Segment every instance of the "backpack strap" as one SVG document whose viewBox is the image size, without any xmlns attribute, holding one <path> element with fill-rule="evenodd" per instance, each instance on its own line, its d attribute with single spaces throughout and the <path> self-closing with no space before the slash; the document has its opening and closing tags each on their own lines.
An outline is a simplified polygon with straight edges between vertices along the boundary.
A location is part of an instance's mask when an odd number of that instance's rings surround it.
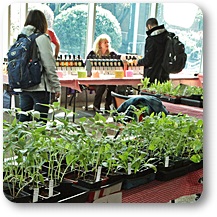
<svg viewBox="0 0 217 217">
<path fill-rule="evenodd" d="M 28 36 L 25 34 L 22 33 L 18 35 L 17 40 L 18 40 L 23 37 L 27 38 Z"/>
<path fill-rule="evenodd" d="M 34 33 L 28 37 L 30 38 L 32 45 L 31 43 L 30 58 L 33 59 L 39 59 L 38 54 L 38 47 L 35 40 L 38 36 L 42 35 L 42 33 Z"/>
<path fill-rule="evenodd" d="M 172 38 L 176 35 L 174 34 L 176 33 L 170 32 L 169 31 L 167 37 L 171 39 Z"/>
<path fill-rule="evenodd" d="M 43 34 L 41 33 L 33 33 L 33 34 L 29 36 L 32 42 L 30 54 L 30 59 L 35 60 L 39 60 L 40 62 L 40 58 L 38 54 L 38 47 L 35 39 L 41 35 Z M 46 94 L 47 92 L 47 88 L 44 75 L 44 68 L 42 64 L 41 63 L 42 71 L 42 75 L 44 78 L 44 83 Z"/>
</svg>

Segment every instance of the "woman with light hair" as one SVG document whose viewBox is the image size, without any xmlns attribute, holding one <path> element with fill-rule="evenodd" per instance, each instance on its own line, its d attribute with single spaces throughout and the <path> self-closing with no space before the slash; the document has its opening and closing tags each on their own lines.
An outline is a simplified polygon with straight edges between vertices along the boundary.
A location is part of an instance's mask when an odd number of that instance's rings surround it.
<svg viewBox="0 0 217 217">
<path fill-rule="evenodd" d="M 98 59 L 107 57 L 111 56 L 116 59 L 120 58 L 116 51 L 112 48 L 110 44 L 111 40 L 109 35 L 105 34 L 101 34 L 101 35 L 97 37 L 93 44 L 93 48 L 89 53 L 86 58 L 87 59 L 91 59 L 96 58 Z M 107 92 L 105 100 L 105 109 L 106 111 L 110 110 L 110 105 L 112 104 L 112 100 L 111 91 L 115 91 L 116 87 L 116 85 L 107 85 L 109 86 L 103 85 L 97 85 L 99 86 L 95 86 L 96 92 L 94 99 L 93 108 L 94 111 L 101 112 L 100 110 L 101 100 L 102 102 L 102 97 L 106 89 L 107 89 Z"/>
<path fill-rule="evenodd" d="M 98 36 L 94 42 L 93 47 L 93 52 L 99 57 L 111 55 L 117 55 L 115 51 L 111 48 L 111 43 L 110 45 L 111 40 L 110 36 L 106 34 L 100 34 L 102 35 Z M 104 43 L 104 47 L 103 45 Z"/>
</svg>

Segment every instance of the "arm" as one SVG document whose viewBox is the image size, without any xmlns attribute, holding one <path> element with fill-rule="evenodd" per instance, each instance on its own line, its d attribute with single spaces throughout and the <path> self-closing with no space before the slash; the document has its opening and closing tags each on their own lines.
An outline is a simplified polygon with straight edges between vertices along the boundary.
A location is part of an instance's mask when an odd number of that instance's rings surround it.
<svg viewBox="0 0 217 217">
<path fill-rule="evenodd" d="M 92 49 L 88 54 L 86 58 L 87 59 L 85 60 L 90 59 L 91 56 L 96 54 L 95 53 Z"/>
<path fill-rule="evenodd" d="M 140 66 L 144 66 L 146 68 L 152 66 L 155 57 L 156 51 L 155 47 L 154 42 L 152 39 L 148 38 L 147 38 L 145 46 L 144 56 L 143 58 L 138 60 L 138 65 Z"/>
<path fill-rule="evenodd" d="M 58 40 L 57 43 L 55 45 L 55 56 L 54 54 L 55 59 L 57 59 L 60 49 L 60 44 Z"/>
<path fill-rule="evenodd" d="M 36 39 L 36 43 L 37 43 L 40 55 L 40 58 L 43 66 L 45 70 L 46 76 L 51 87 L 55 92 L 57 97 L 60 95 L 61 87 L 58 76 L 57 77 L 56 69 L 55 60 L 53 56 L 53 53 L 50 40 L 49 41 L 49 37 L 46 36 L 48 35 L 41 35 Z"/>
<path fill-rule="evenodd" d="M 51 42 L 55 45 L 55 54 L 54 55 L 55 59 L 57 59 L 60 49 L 60 42 L 57 36 L 53 30 L 49 29 L 48 32 Z"/>
</svg>

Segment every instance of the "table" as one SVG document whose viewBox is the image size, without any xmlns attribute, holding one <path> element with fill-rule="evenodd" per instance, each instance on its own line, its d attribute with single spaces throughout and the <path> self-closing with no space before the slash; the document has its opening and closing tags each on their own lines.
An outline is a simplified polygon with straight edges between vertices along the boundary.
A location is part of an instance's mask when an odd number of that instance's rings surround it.
<svg viewBox="0 0 217 217">
<path fill-rule="evenodd" d="M 89 77 L 85 78 L 79 78 L 75 75 L 73 76 L 68 76 L 61 78 L 59 78 L 62 87 L 68 87 L 74 89 L 79 92 L 82 92 L 80 84 L 81 85 L 89 86 L 90 85 L 98 85 L 102 84 L 111 85 L 132 85 L 132 86 L 140 84 L 141 80 L 144 77 L 141 75 L 134 75 L 133 77 L 115 78 L 114 79 L 114 75 L 107 75 L 100 78 L 93 78 Z M 169 111 L 173 113 L 177 113 L 182 112 L 183 114 L 187 114 L 191 116 L 194 116 L 199 118 L 203 118 L 203 108 L 196 107 L 179 104 L 175 104 L 167 102 L 163 102 L 163 103 Z M 188 76 L 180 74 L 174 74 L 176 75 L 171 75 L 171 80 L 176 81 L 183 81 L 187 81 L 185 82 L 190 81 L 199 82 L 199 80 L 198 76 Z M 5 73 L 3 76 L 3 82 L 4 84 L 8 84 L 8 77 Z M 75 96 L 74 99 L 73 112 L 75 112 Z M 66 99 L 67 97 L 67 91 L 66 93 Z M 73 116 L 73 121 L 74 119 L 74 114 Z"/>
<path fill-rule="evenodd" d="M 62 78 L 59 78 L 61 85 L 61 86 L 74 89 L 75 91 L 73 100 L 74 98 L 73 107 L 73 121 L 74 123 L 75 104 L 75 98 L 76 91 L 78 92 L 82 92 L 81 86 L 80 85 L 88 86 L 91 85 L 130 85 L 135 86 L 140 84 L 143 77 L 142 75 L 134 75 L 133 77 L 115 78 L 114 75 L 106 75 L 102 76 L 99 78 L 94 78 L 90 77 L 84 78 L 79 78 L 76 76 L 71 76 L 66 76 Z M 66 90 L 65 107 L 67 107 L 67 92 Z M 87 100 L 86 101 L 86 110 L 87 108 Z M 86 94 L 86 99 L 87 99 L 87 95 Z"/>
<path fill-rule="evenodd" d="M 199 182 L 199 179 L 203 177 L 203 168 L 189 173 L 183 176 L 167 181 L 159 181 L 155 180 L 149 183 L 127 190 L 122 190 L 122 203 L 166 203 L 172 200 L 174 200 L 182 196 L 185 196 L 195 194 L 201 194 L 203 190 L 203 184 Z"/>
<path fill-rule="evenodd" d="M 79 78 L 76 76 L 71 76 L 60 78 L 59 78 L 61 85 L 61 86 L 68 87 L 74 89 L 79 92 L 82 92 L 80 85 L 86 85 L 84 86 L 95 85 L 130 85 L 134 86 L 140 84 L 143 77 L 142 75 L 134 75 L 133 77 L 115 78 L 114 75 L 105 75 L 99 78 L 94 78 L 90 77 L 84 78 Z"/>
<path fill-rule="evenodd" d="M 180 104 L 176 104 L 168 102 L 166 102 L 162 101 L 163 104 L 170 113 L 174 113 L 179 114 L 177 113 L 188 114 L 190 116 L 196 117 L 200 119 L 203 119 L 203 108 L 191 106 Z"/>
<path fill-rule="evenodd" d="M 179 84 L 183 84 L 191 86 L 194 86 L 203 87 L 203 83 L 201 79 L 200 80 L 201 75 L 191 75 L 185 74 L 182 72 L 181 72 L 177 74 L 170 74 L 170 79 L 172 80 L 173 84 L 177 85 Z"/>
</svg>

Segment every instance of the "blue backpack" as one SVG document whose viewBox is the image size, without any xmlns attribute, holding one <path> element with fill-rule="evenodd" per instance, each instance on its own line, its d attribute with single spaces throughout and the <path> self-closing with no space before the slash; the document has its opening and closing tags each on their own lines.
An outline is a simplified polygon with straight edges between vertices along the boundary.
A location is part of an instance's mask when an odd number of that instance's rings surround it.
<svg viewBox="0 0 217 217">
<path fill-rule="evenodd" d="M 22 34 L 18 35 L 16 42 L 12 45 L 7 54 L 8 58 L 8 68 L 7 66 L 8 74 L 9 86 L 13 89 L 19 88 L 23 89 L 28 88 L 41 83 L 42 68 L 43 68 L 38 57 L 37 46 L 35 40 L 41 33 L 34 33 L 29 36 Z"/>
</svg>

